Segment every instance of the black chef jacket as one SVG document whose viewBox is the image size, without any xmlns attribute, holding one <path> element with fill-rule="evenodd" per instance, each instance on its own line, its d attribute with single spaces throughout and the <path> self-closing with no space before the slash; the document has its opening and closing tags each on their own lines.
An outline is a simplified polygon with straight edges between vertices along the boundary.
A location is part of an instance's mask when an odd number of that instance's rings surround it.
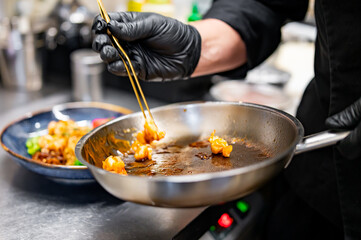
<svg viewBox="0 0 361 240">
<path fill-rule="evenodd" d="M 326 129 L 325 122 L 326 118 L 342 110 L 361 97 L 361 0 L 315 0 L 315 15 L 317 27 L 317 34 L 315 56 L 315 77 L 307 87 L 297 112 L 297 117 L 303 124 L 306 136 Z M 344 231 L 345 239 L 361 239 L 361 159 L 347 160 L 340 156 L 336 149 L 326 148 L 299 155 L 293 159 L 291 164 L 284 172 L 284 176 L 293 192 L 319 213 L 326 219 L 332 223 L 334 227 Z M 256 66 L 268 57 L 276 48 L 280 40 L 280 29 L 287 19 L 294 20 L 301 20 L 304 16 L 308 4 L 306 0 L 215 0 L 213 6 L 204 17 L 219 19 L 227 23 L 237 31 L 245 42 L 247 51 L 247 63 L 239 68 L 238 74 L 242 74 L 242 70 L 247 70 Z"/>
</svg>

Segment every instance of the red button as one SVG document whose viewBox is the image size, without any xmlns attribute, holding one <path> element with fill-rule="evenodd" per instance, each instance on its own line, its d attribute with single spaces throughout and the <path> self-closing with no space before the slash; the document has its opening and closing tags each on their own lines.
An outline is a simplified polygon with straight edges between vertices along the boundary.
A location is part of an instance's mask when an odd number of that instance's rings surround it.
<svg viewBox="0 0 361 240">
<path fill-rule="evenodd" d="M 233 218 L 232 217 L 231 218 L 229 214 L 225 213 L 219 218 L 218 223 L 221 227 L 227 228 L 231 226 L 233 222 Z"/>
</svg>

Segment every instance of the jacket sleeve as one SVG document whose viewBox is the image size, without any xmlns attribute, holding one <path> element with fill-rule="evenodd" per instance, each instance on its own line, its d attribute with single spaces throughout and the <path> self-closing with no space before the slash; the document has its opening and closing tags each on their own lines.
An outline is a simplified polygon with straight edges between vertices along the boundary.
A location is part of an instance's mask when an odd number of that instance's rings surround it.
<svg viewBox="0 0 361 240">
<path fill-rule="evenodd" d="M 298 21 L 303 19 L 307 10 L 308 4 L 308 0 L 215 0 L 210 10 L 205 14 L 204 18 L 213 18 L 221 20 L 227 23 L 239 33 L 245 43 L 247 51 L 247 64 L 246 64 L 238 69 L 241 70 L 246 71 L 255 67 L 271 55 L 273 51 L 277 48 L 281 38 L 281 34 L 280 30 L 283 24 L 288 20 Z"/>
</svg>

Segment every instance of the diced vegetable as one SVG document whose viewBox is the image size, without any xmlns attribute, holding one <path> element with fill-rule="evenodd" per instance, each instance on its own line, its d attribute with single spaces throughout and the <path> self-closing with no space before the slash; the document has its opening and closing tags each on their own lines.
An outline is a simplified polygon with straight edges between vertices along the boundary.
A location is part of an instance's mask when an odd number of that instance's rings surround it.
<svg viewBox="0 0 361 240">
<path fill-rule="evenodd" d="M 84 164 L 82 164 L 77 158 L 74 163 L 75 166 L 84 166 Z"/>
<path fill-rule="evenodd" d="M 28 138 L 26 142 L 26 145 L 28 154 L 32 156 L 33 155 L 37 152 L 41 150 L 40 146 L 39 145 L 39 139 L 40 137 L 38 136 L 36 137 Z"/>
</svg>

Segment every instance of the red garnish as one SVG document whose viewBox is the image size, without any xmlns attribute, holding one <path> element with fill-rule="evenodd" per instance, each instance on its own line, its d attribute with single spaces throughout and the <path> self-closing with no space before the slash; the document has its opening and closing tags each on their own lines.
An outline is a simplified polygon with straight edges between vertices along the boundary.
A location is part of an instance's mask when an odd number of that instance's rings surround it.
<svg viewBox="0 0 361 240">
<path fill-rule="evenodd" d="M 115 118 L 113 117 L 109 118 L 99 118 L 93 119 L 92 124 L 93 128 L 95 128 Z"/>
</svg>

